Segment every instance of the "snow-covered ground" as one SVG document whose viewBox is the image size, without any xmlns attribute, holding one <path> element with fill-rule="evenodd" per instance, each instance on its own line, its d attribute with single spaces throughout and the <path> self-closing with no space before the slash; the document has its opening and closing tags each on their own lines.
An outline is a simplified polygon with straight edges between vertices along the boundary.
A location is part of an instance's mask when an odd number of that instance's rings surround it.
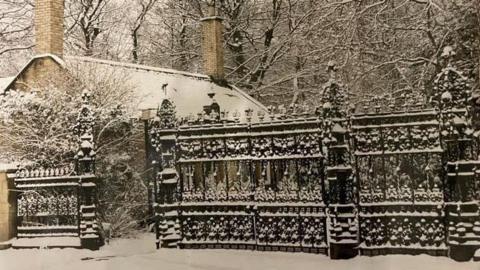
<svg viewBox="0 0 480 270">
<path fill-rule="evenodd" d="M 388 269 L 415 270 L 426 270 L 430 269 L 441 270 L 461 270 L 465 269 L 480 270 L 480 263 L 474 262 L 459 263 L 445 257 L 432 257 L 424 255 L 418 256 L 405 256 L 395 255 L 372 257 L 358 257 L 348 260 L 334 261 L 323 255 L 294 253 L 241 251 L 230 250 L 156 250 L 153 245 L 153 236 L 145 234 L 135 239 L 125 239 L 114 241 L 109 245 L 104 247 L 99 251 L 77 250 L 73 249 L 29 250 L 8 250 L 0 251 L 0 269 L 17 270 L 62 270 L 66 269 L 71 270 L 147 270 L 151 269 L 162 270 L 235 270 L 239 269 L 258 270 L 288 270 L 292 269 L 313 270 L 325 269 L 346 270 L 384 270 Z"/>
</svg>

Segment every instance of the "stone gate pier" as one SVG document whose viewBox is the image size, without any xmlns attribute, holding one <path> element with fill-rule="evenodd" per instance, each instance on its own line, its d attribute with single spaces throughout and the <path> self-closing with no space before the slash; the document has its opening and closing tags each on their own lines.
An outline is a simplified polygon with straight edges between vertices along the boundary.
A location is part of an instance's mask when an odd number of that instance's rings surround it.
<svg viewBox="0 0 480 270">
<path fill-rule="evenodd" d="M 16 167 L 9 165 L 0 165 L 0 249 L 8 248 L 10 244 L 2 244 L 13 238 L 16 234 L 16 197 L 14 191 L 14 179 L 8 176 L 15 172 Z"/>
</svg>

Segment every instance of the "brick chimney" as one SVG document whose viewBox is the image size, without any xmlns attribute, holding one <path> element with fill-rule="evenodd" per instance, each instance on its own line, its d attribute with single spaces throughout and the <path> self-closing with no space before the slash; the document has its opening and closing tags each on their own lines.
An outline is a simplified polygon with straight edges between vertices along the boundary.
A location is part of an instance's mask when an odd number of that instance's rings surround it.
<svg viewBox="0 0 480 270">
<path fill-rule="evenodd" d="M 201 20 L 203 35 L 202 42 L 203 56 L 204 72 L 218 82 L 224 82 L 225 78 L 224 67 L 223 33 L 223 25 L 222 23 L 223 19 L 217 15 L 217 10 L 215 5 L 215 1 L 210 1 L 209 6 L 208 16 L 202 19 Z"/>
<path fill-rule="evenodd" d="M 64 0 L 35 0 L 35 33 L 36 39 L 35 54 L 52 54 L 61 58 L 63 57 L 64 27 Z"/>
</svg>

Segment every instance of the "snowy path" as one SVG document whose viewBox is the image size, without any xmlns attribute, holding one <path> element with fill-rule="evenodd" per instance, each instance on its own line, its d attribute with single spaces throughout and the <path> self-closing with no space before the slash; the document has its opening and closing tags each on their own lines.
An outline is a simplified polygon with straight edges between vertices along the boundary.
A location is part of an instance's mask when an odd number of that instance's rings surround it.
<svg viewBox="0 0 480 270">
<path fill-rule="evenodd" d="M 480 270 L 480 263 L 473 262 L 459 263 L 444 257 L 432 257 L 424 255 L 418 256 L 399 256 L 395 255 L 372 257 L 358 257 L 345 261 L 333 261 L 323 255 L 303 254 L 299 253 L 261 252 L 226 250 L 154 250 L 152 235 L 144 235 L 136 239 L 125 239 L 116 241 L 96 252 L 85 250 L 64 249 L 42 250 L 10 250 L 0 251 L 0 269 L 17 270 L 61 270 L 65 269 L 72 270 L 147 270 L 151 269 L 162 270 L 238 270 L 242 269 L 255 270 L 289 270 L 293 269 L 312 270 L 326 269 L 345 270 L 401 270 L 426 270 L 430 269 L 441 270 Z"/>
</svg>

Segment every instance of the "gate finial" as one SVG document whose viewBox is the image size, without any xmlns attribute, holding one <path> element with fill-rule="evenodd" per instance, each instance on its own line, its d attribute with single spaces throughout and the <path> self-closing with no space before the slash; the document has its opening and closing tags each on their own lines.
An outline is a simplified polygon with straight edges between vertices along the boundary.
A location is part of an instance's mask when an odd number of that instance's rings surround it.
<svg viewBox="0 0 480 270">
<path fill-rule="evenodd" d="M 450 46 L 445 46 L 443 50 L 441 56 L 443 58 L 447 61 L 447 66 L 451 66 L 451 63 L 453 59 L 456 54 L 456 53 L 452 47 Z"/>
<path fill-rule="evenodd" d="M 90 101 L 91 95 L 89 91 L 85 90 L 82 94 L 82 105 L 79 113 L 77 118 L 77 122 L 74 128 L 74 130 L 79 139 L 79 144 L 77 153 L 74 158 L 77 160 L 77 174 L 94 173 L 94 162 L 96 154 L 95 149 L 93 138 L 93 132 L 94 118 L 93 113 L 90 106 Z"/>
<path fill-rule="evenodd" d="M 445 109 L 458 108 L 458 109 L 465 108 L 470 97 L 470 87 L 467 78 L 459 71 L 454 67 L 453 59 L 456 54 L 451 46 L 446 46 L 443 50 L 441 57 L 446 60 L 446 65 L 436 77 L 434 81 L 433 94 L 432 100 L 438 109 L 445 110 Z"/>
<path fill-rule="evenodd" d="M 330 60 L 327 65 L 327 71 L 331 80 L 335 80 L 336 78 L 336 72 L 338 69 L 334 60 Z"/>
<path fill-rule="evenodd" d="M 347 113 L 348 109 L 348 104 L 346 100 L 346 92 L 341 84 L 337 82 L 336 77 L 336 73 L 337 69 L 335 61 L 329 61 L 327 65 L 327 71 L 329 74 L 329 81 L 324 85 L 321 99 L 322 103 L 322 108 L 324 116 L 331 117 L 345 117 Z"/>
<path fill-rule="evenodd" d="M 159 122 L 159 128 L 162 129 L 173 129 L 175 128 L 177 124 L 176 111 L 175 105 L 173 103 L 170 99 L 164 99 L 159 107 L 157 111 L 157 115 Z"/>
</svg>

